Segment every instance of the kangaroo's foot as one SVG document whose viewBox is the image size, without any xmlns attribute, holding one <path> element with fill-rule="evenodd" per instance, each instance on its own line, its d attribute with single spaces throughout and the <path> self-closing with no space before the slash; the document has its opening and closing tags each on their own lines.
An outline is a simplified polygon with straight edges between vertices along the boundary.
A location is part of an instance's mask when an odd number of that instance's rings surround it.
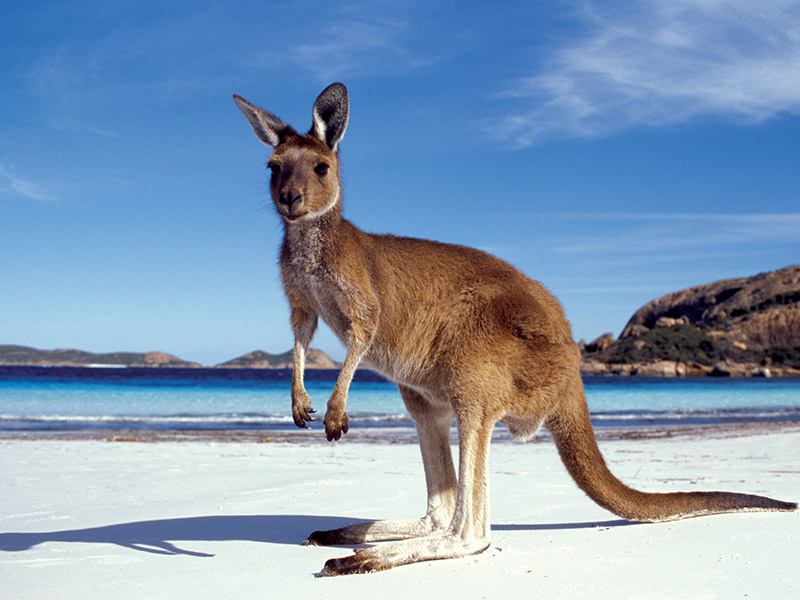
<svg viewBox="0 0 800 600">
<path fill-rule="evenodd" d="M 320 546 L 337 545 L 346 545 L 391 540 L 401 540 L 426 536 L 438 531 L 443 531 L 445 527 L 440 520 L 427 516 L 420 519 L 398 520 L 387 520 L 353 524 L 335 530 L 317 531 L 310 534 L 303 544 Z"/>
<path fill-rule="evenodd" d="M 328 560 L 318 576 L 333 576 L 351 574 L 367 573 L 389 569 L 400 565 L 429 560 L 453 558 L 476 554 L 485 550 L 490 544 L 489 539 L 478 539 L 466 540 L 452 533 L 446 533 L 388 543 L 357 550 L 353 555 Z"/>
</svg>

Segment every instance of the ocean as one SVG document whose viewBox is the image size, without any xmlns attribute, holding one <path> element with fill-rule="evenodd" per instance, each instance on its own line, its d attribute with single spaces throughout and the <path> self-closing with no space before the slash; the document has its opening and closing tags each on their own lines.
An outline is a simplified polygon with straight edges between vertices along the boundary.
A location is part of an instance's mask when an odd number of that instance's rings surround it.
<svg viewBox="0 0 800 600">
<path fill-rule="evenodd" d="M 291 370 L 40 367 L 0 366 L 0 434 L 99 430 L 294 430 L 290 404 Z M 704 378 L 671 379 L 603 376 L 583 377 L 594 427 L 734 423 L 800 420 L 800 379 Z M 359 370 L 351 387 L 347 407 L 351 429 L 362 427 L 413 427 L 395 385 L 375 373 Z M 305 384 L 320 418 L 310 427 L 322 428 L 321 419 L 338 373 L 334 370 L 307 370 Z"/>
</svg>

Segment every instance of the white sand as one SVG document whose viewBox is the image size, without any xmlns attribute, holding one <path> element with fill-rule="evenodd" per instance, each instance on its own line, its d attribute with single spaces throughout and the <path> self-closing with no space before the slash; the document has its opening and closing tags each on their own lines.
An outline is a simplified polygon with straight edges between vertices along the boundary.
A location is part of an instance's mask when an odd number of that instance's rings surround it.
<svg viewBox="0 0 800 600">
<path fill-rule="evenodd" d="M 551 443 L 493 445 L 491 464 L 493 543 L 484 554 L 461 559 L 421 563 L 374 574 L 331 578 L 314 578 L 326 559 L 352 552 L 346 548 L 304 547 L 298 544 L 313 530 L 339 526 L 360 518 L 398 518 L 419 516 L 425 508 L 424 484 L 417 446 L 408 444 L 384 445 L 344 440 L 338 443 L 274 444 L 195 442 L 113 443 L 100 441 L 0 440 L 0 597 L 7 598 L 180 598 L 460 598 L 762 598 L 771 600 L 800 597 L 800 513 L 754 513 L 716 516 L 663 524 L 628 524 L 593 504 L 569 479 Z M 786 500 L 800 500 L 800 430 L 794 429 L 732 438 L 689 438 L 607 441 L 600 444 L 614 472 L 627 483 L 649 491 L 720 489 L 764 494 Z"/>
</svg>

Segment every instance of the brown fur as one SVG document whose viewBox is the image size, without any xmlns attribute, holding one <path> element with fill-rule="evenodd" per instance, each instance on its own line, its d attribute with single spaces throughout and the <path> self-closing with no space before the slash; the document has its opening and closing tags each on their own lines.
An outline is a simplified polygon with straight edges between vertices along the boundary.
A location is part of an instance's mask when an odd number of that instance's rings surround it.
<svg viewBox="0 0 800 600">
<path fill-rule="evenodd" d="M 347 347 L 347 355 L 323 419 L 328 440 L 337 440 L 347 431 L 346 396 L 354 371 L 361 360 L 396 382 L 418 430 L 428 490 L 428 507 L 423 519 L 360 524 L 310 535 L 308 544 L 350 544 L 392 539 L 403 540 L 359 550 L 353 556 L 328 561 L 321 574 L 332 575 L 379 570 L 410 562 L 467 555 L 484 550 L 489 545 L 488 480 L 487 465 L 490 436 L 495 423 L 505 423 L 515 437 L 530 437 L 545 423 L 553 435 L 563 461 L 578 485 L 601 506 L 631 520 L 657 521 L 734 511 L 796 509 L 796 505 L 758 496 L 721 492 L 648 494 L 626 487 L 608 470 L 594 439 L 579 370 L 580 355 L 561 306 L 545 288 L 498 258 L 470 248 L 416 239 L 364 233 L 341 216 L 341 186 L 337 148 L 350 114 L 345 86 L 333 83 L 314 103 L 312 130 L 303 137 L 273 115 L 234 96 L 259 139 L 276 149 L 270 158 L 272 198 L 286 228 L 280 258 L 282 281 L 290 304 L 295 343 L 292 407 L 295 424 L 304 428 L 314 412 L 303 384 L 304 357 L 320 316 Z M 456 477 L 449 442 L 449 427 L 454 418 L 458 428 L 459 463 Z"/>
</svg>

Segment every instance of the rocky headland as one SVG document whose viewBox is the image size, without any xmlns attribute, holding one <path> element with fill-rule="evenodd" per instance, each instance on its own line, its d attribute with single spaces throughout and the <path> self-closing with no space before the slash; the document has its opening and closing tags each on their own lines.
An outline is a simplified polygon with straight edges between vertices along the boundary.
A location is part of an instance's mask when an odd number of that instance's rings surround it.
<svg viewBox="0 0 800 600">
<path fill-rule="evenodd" d="M 653 300 L 635 312 L 617 339 L 610 332 L 589 343 L 582 343 L 583 361 L 582 370 L 583 374 L 611 374 L 657 376 L 800 376 L 800 264 L 775 271 L 688 288 Z"/>
</svg>

